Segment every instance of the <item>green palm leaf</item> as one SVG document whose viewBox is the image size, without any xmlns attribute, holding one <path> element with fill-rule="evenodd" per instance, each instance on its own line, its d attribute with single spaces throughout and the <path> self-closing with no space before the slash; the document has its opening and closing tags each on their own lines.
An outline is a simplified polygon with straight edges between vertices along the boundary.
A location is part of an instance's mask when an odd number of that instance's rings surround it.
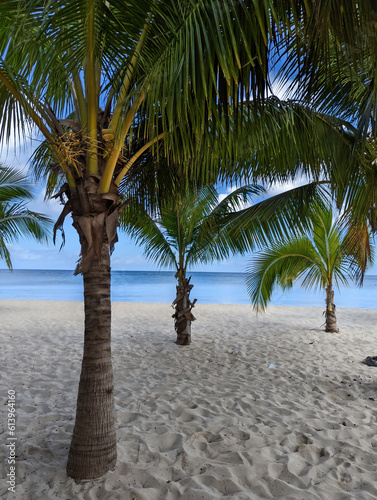
<svg viewBox="0 0 377 500">
<path fill-rule="evenodd" d="M 47 241 L 49 237 L 50 233 L 51 220 L 41 214 L 28 210 L 23 200 L 29 200 L 33 198 L 30 186 L 23 174 L 8 167 L 0 167 L 0 258 L 4 260 L 9 268 L 12 269 L 12 264 L 9 251 L 7 245 L 16 241 L 23 236 L 35 238 L 40 241 Z"/>
<path fill-rule="evenodd" d="M 7 167 L 0 166 L 0 203 L 9 202 L 9 201 L 31 199 L 33 196 L 30 190 L 30 184 L 22 173 L 14 169 Z"/>
<path fill-rule="evenodd" d="M 192 240 L 186 256 L 186 260 L 187 266 L 195 264 L 199 262 L 206 263 L 225 259 L 231 255 L 239 253 L 244 254 L 252 245 L 247 245 L 240 236 L 231 231 L 232 224 L 234 225 L 239 211 L 246 203 L 249 204 L 254 197 L 262 195 L 265 191 L 263 187 L 256 185 L 247 185 L 239 188 L 228 194 L 224 199 L 219 202 L 217 193 L 212 199 L 208 209 L 197 218 L 195 236 Z"/>
<path fill-rule="evenodd" d="M 177 267 L 176 257 L 172 250 L 171 243 L 164 234 L 163 230 L 159 223 L 158 219 L 154 220 L 147 212 L 143 206 L 134 202 L 128 204 L 123 210 L 121 218 L 121 228 L 134 239 L 137 244 L 144 247 L 146 257 L 153 262 L 162 267 Z"/>
<path fill-rule="evenodd" d="M 305 288 L 332 289 L 333 282 L 336 286 L 348 284 L 350 279 L 357 279 L 360 273 L 373 262 L 371 248 L 366 249 L 360 240 L 355 246 L 355 237 L 357 233 L 360 237 L 360 229 L 353 225 L 345 233 L 343 221 L 339 218 L 334 221 L 332 209 L 321 204 L 313 207 L 310 216 L 309 225 L 301 236 L 296 236 L 292 239 L 278 240 L 270 243 L 268 247 L 256 255 L 247 268 L 246 283 L 254 307 L 264 309 L 267 305 L 276 286 L 284 288 L 291 287 L 296 280 L 301 280 L 301 285 Z"/>
<path fill-rule="evenodd" d="M 255 307 L 264 309 L 271 298 L 275 285 L 280 285 L 283 289 L 291 287 L 294 281 L 299 278 L 306 272 L 309 276 L 308 281 L 313 284 L 322 285 L 322 274 L 320 271 L 320 266 L 317 265 L 318 255 L 311 241 L 306 236 L 299 239 L 295 239 L 272 245 L 271 248 L 257 254 L 251 263 L 247 268 L 247 275 L 246 280 L 248 292 Z"/>
</svg>

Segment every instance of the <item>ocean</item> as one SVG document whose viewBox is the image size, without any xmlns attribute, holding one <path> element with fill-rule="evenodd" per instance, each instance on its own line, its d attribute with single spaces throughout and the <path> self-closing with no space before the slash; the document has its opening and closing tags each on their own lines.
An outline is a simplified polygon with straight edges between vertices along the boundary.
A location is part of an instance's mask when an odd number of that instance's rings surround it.
<svg viewBox="0 0 377 500">
<path fill-rule="evenodd" d="M 11 273 L 7 270 L 0 270 L 0 299 L 52 300 L 83 301 L 82 276 L 73 276 L 73 271 L 59 270 L 15 270 Z M 176 284 L 173 271 L 112 271 L 112 300 L 123 302 L 147 302 L 170 303 L 174 300 Z M 191 282 L 194 286 L 191 295 L 192 299 L 197 298 L 198 303 L 241 304 L 250 304 L 247 293 L 244 273 L 191 272 Z M 352 283 L 349 288 L 342 287 L 340 291 L 335 290 L 335 303 L 338 308 L 359 308 L 372 309 L 377 308 L 377 276 L 365 276 L 364 286 L 360 288 Z M 270 305 L 309 306 L 324 307 L 325 301 L 324 291 L 306 291 L 296 284 L 291 290 L 283 291 L 275 289 Z"/>
</svg>

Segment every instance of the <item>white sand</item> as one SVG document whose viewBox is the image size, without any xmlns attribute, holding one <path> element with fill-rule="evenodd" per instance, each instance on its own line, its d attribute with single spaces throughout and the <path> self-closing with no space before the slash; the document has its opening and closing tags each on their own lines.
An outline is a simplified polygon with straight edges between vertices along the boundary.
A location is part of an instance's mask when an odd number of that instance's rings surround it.
<svg viewBox="0 0 377 500">
<path fill-rule="evenodd" d="M 329 334 L 320 329 L 323 320 L 321 308 L 270 307 L 267 312 L 256 317 L 249 306 L 198 305 L 194 312 L 198 319 L 193 325 L 193 344 L 188 347 L 176 347 L 171 307 L 166 304 L 113 303 L 113 357 L 115 373 L 118 450 L 117 468 L 98 480 L 78 484 L 66 477 L 65 466 L 73 427 L 83 339 L 83 307 L 81 303 L 0 300 L 1 371 L 1 435 L 4 444 L 7 437 L 5 405 L 9 388 L 16 391 L 17 425 L 17 458 L 16 493 L 7 493 L 6 475 L 9 465 L 3 460 L 0 493 L 4 498 L 35 500 L 52 499 L 192 500 L 229 499 L 299 499 L 360 500 L 377 498 L 377 437 L 376 433 L 377 369 L 360 363 L 367 355 L 377 355 L 377 310 L 338 309 L 339 334 Z"/>
</svg>

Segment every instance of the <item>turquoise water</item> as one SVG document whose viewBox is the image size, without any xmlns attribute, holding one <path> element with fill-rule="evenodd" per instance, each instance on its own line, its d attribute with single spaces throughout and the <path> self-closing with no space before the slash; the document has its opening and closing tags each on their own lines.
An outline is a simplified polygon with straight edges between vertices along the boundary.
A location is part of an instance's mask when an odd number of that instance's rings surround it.
<svg viewBox="0 0 377 500">
<path fill-rule="evenodd" d="M 73 275 L 73 271 L 51 270 L 15 270 L 11 272 L 4 270 L 0 270 L 0 299 L 55 300 L 83 301 L 82 277 Z M 175 295 L 175 285 L 174 272 L 164 271 L 112 271 L 112 300 L 126 302 L 150 302 L 171 303 Z M 223 273 L 193 272 L 191 282 L 194 286 L 190 297 L 198 299 L 198 303 L 248 304 L 249 300 L 247 294 L 244 273 Z M 363 288 L 352 285 L 348 288 L 342 288 L 339 292 L 335 291 L 335 302 L 338 307 L 361 308 L 372 309 L 377 308 L 377 276 L 366 276 Z M 292 290 L 284 292 L 276 289 L 270 305 L 313 306 L 324 307 L 324 292 L 308 292 L 295 285 Z"/>
</svg>

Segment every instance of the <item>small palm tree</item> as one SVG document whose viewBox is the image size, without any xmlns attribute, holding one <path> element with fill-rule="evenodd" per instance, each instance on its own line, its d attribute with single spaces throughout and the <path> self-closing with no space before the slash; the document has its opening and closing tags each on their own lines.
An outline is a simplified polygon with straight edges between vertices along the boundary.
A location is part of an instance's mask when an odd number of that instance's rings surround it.
<svg viewBox="0 0 377 500">
<path fill-rule="evenodd" d="M 311 216 L 309 230 L 302 236 L 273 243 L 270 247 L 259 253 L 248 268 L 246 280 L 249 294 L 254 307 L 264 309 L 269 301 L 275 285 L 279 285 L 284 289 L 292 287 L 293 283 L 296 279 L 302 279 L 301 286 L 308 289 L 315 288 L 326 290 L 325 332 L 338 332 L 335 310 L 333 285 L 347 285 L 349 279 L 353 279 L 362 284 L 364 273 L 368 265 L 373 262 L 373 250 L 369 241 L 369 234 L 366 224 L 362 225 L 348 224 L 348 229 L 344 231 L 344 222 L 339 218 L 333 221 L 333 212 L 331 208 L 317 205 L 315 212 Z"/>
<path fill-rule="evenodd" d="M 199 262 L 206 263 L 227 258 L 232 254 L 243 253 L 253 245 L 248 234 L 234 230 L 242 210 L 238 211 L 251 196 L 261 194 L 265 190 L 258 186 L 245 186 L 236 190 L 220 201 L 215 187 L 206 186 L 188 190 L 181 194 L 177 194 L 161 204 L 158 213 L 152 216 L 140 205 L 132 203 L 123 211 L 121 227 L 140 245 L 145 247 L 145 257 L 163 267 L 171 267 L 176 269 L 175 277 L 177 280 L 176 297 L 173 303 L 175 310 L 174 318 L 178 345 L 188 345 L 191 341 L 191 322 L 195 319 L 191 311 L 196 301 L 191 302 L 189 295 L 193 286 L 187 276 L 187 269 Z"/>
<path fill-rule="evenodd" d="M 30 186 L 25 177 L 19 172 L 13 169 L 6 167 L 0 165 L 0 259 L 4 260 L 9 269 L 13 269 L 9 250 L 7 245 L 17 240 L 21 236 L 26 236 L 35 238 L 38 240 L 47 240 L 48 236 L 48 226 L 52 222 L 41 214 L 27 210 L 25 202 L 33 198 Z"/>
</svg>

